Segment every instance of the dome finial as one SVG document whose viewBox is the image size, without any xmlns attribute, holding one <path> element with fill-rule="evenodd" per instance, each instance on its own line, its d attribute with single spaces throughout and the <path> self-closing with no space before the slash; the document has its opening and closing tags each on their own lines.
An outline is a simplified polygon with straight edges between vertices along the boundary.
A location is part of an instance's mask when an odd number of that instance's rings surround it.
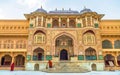
<svg viewBox="0 0 120 75">
<path fill-rule="evenodd" d="M 57 11 L 57 8 L 54 10 Z"/>
<path fill-rule="evenodd" d="M 69 11 L 71 11 L 71 8 L 69 8 Z"/>
<path fill-rule="evenodd" d="M 64 8 L 62 8 L 62 11 L 64 11 Z"/>
<path fill-rule="evenodd" d="M 86 6 L 84 6 L 84 9 L 86 9 Z"/>
<path fill-rule="evenodd" d="M 42 10 L 42 6 L 41 4 L 41 8 Z"/>
</svg>

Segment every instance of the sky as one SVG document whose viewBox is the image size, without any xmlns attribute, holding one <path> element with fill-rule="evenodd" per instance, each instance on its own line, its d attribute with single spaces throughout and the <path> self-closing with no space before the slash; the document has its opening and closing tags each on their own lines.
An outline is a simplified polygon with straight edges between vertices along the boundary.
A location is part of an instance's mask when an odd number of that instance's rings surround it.
<svg viewBox="0 0 120 75">
<path fill-rule="evenodd" d="M 28 14 L 34 11 L 42 6 L 42 8 L 46 10 L 48 13 L 51 10 L 55 10 L 56 8 L 60 10 L 62 10 L 63 7 L 66 11 L 67 10 L 70 8 L 73 10 L 76 10 L 80 12 L 84 7 L 91 9 L 93 11 L 98 13 L 99 14 L 104 14 L 106 15 L 102 18 L 105 19 L 120 19 L 120 0 L 0 0 L 0 19 L 25 19 L 24 14 Z"/>
</svg>

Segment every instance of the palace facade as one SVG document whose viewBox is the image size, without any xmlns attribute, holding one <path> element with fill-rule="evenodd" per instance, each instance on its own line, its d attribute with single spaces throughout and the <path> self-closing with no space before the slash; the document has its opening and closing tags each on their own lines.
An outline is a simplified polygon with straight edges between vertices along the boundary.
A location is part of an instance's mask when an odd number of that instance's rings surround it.
<svg viewBox="0 0 120 75">
<path fill-rule="evenodd" d="M 104 14 L 99 14 L 87 8 L 85 8 L 79 12 L 80 11 L 70 10 L 72 9 L 67 10 L 61 9 L 63 10 L 57 10 L 47 12 L 47 11 L 42 8 L 40 8 L 35 11 L 30 13 L 31 14 L 24 14 L 26 18 L 26 20 L 0 20 L 0 69 L 10 69 L 10 65 L 13 61 L 15 64 L 15 70 L 41 70 L 45 68 L 47 64 L 48 60 L 52 60 L 54 66 L 59 63 L 60 64 L 70 64 L 80 66 L 86 68 L 90 70 L 99 70 L 97 71 L 104 70 L 116 70 L 120 70 L 120 20 L 102 20 L 102 17 L 104 17 Z"/>
</svg>

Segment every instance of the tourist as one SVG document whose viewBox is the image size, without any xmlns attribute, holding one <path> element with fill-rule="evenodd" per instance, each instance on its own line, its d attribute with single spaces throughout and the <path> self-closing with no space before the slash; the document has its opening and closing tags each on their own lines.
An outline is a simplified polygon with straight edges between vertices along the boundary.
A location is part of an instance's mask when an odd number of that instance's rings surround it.
<svg viewBox="0 0 120 75">
<path fill-rule="evenodd" d="M 48 64 L 49 68 L 52 68 L 52 61 L 50 60 L 49 59 Z"/>
<path fill-rule="evenodd" d="M 14 62 L 13 62 L 10 67 L 11 67 L 10 71 L 14 71 Z"/>
</svg>

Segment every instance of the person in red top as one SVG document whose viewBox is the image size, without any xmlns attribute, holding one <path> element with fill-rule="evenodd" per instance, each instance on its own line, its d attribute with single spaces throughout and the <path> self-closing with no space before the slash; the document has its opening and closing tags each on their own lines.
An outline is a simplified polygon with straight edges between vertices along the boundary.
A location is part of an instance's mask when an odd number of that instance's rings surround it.
<svg viewBox="0 0 120 75">
<path fill-rule="evenodd" d="M 52 61 L 50 59 L 48 62 L 49 68 L 52 68 Z"/>
<path fill-rule="evenodd" d="M 14 71 L 14 62 L 13 62 L 10 67 L 11 67 L 10 71 Z"/>
</svg>

